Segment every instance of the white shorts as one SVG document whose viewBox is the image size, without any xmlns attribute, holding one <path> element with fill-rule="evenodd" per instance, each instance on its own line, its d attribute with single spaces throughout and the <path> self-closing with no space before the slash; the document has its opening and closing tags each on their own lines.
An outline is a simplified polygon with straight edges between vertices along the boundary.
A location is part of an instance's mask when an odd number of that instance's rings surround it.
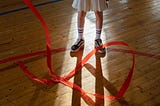
<svg viewBox="0 0 160 106">
<path fill-rule="evenodd" d="M 78 11 L 102 11 L 107 8 L 106 4 L 106 0 L 73 0 L 73 2 L 72 7 L 76 9 Z"/>
</svg>

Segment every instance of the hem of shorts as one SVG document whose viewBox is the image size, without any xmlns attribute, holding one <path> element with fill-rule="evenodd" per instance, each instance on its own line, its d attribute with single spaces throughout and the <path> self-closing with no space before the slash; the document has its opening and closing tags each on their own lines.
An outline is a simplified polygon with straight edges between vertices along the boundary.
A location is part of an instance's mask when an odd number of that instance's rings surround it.
<svg viewBox="0 0 160 106">
<path fill-rule="evenodd" d="M 79 12 L 82 11 L 86 12 L 93 11 L 97 11 L 101 12 L 105 10 L 106 8 L 102 10 L 96 10 L 92 9 L 88 10 L 82 10 L 84 9 L 80 10 L 76 9 L 78 8 L 74 8 L 75 10 Z"/>
</svg>

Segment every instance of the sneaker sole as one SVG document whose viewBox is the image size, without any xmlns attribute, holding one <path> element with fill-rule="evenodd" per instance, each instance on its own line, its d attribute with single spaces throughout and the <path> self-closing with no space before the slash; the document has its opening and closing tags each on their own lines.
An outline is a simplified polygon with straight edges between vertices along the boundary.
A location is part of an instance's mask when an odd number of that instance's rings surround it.
<svg viewBox="0 0 160 106">
<path fill-rule="evenodd" d="M 102 53 L 100 54 L 106 53 L 106 48 L 104 51 L 98 50 L 98 53 Z"/>
<path fill-rule="evenodd" d="M 102 54 L 105 53 L 106 53 L 106 47 L 104 51 L 98 50 L 97 52 Z M 95 48 L 97 48 L 96 45 Z"/>
</svg>

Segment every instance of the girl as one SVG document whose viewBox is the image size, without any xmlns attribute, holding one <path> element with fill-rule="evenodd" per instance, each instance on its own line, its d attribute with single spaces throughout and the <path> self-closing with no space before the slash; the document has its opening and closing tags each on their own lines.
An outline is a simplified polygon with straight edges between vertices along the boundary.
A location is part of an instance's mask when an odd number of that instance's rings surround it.
<svg viewBox="0 0 160 106">
<path fill-rule="evenodd" d="M 95 43 L 95 47 L 99 47 L 99 46 L 103 45 L 102 41 L 100 37 L 101 37 L 101 33 L 103 21 L 103 10 L 107 8 L 106 1 L 107 0 L 73 0 L 73 2 L 72 7 L 75 8 L 78 12 L 77 20 L 78 32 L 78 36 L 77 40 L 71 48 L 71 52 L 75 52 L 79 50 L 84 44 L 84 40 L 83 33 L 85 20 L 86 12 L 89 11 L 94 11 L 96 18 L 96 32 Z M 99 53 L 105 53 L 105 48 L 101 48 L 103 49 L 98 50 Z"/>
</svg>

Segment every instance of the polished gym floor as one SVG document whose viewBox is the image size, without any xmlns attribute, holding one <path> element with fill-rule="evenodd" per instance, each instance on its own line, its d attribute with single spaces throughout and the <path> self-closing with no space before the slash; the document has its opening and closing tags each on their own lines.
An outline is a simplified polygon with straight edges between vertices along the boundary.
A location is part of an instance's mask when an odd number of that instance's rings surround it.
<svg viewBox="0 0 160 106">
<path fill-rule="evenodd" d="M 122 99 L 111 101 L 104 99 L 100 99 L 94 96 L 90 96 L 93 100 L 95 106 L 160 106 L 160 0 L 110 0 L 109 8 L 104 11 L 104 16 L 103 29 L 101 37 L 104 43 L 115 41 L 122 41 L 128 43 L 135 51 L 135 64 L 133 77 L 128 89 L 127 90 Z M 77 12 L 72 7 L 72 0 L 31 0 L 45 20 L 49 28 L 51 39 L 52 49 L 63 48 L 67 50 L 58 52 L 52 53 L 52 66 L 57 75 L 63 76 L 68 73 L 92 50 L 94 49 L 95 27 L 95 17 L 94 12 L 88 12 L 85 19 L 86 20 L 84 33 L 85 41 L 85 47 L 76 53 L 71 53 L 69 49 L 76 40 L 77 36 Z M 27 77 L 23 71 L 18 66 L 16 62 L 19 60 L 12 61 L 0 64 L 0 106 L 87 106 L 90 104 L 85 100 L 84 100 L 78 92 L 60 83 L 51 85 L 43 85 L 33 81 Z M 2 60 L 10 57 L 22 55 L 28 53 L 33 53 L 39 51 L 46 50 L 45 39 L 45 32 L 42 26 L 31 10 L 27 8 L 23 0 L 0 0 L 0 60 Z M 97 54 L 93 55 L 80 71 L 72 78 L 70 80 L 83 88 L 86 92 L 99 93 L 103 95 L 116 95 L 123 83 L 127 75 L 132 64 L 132 57 L 127 47 L 119 46 L 108 46 L 105 55 L 101 55 Z M 39 77 L 44 78 L 49 78 L 46 62 L 46 55 L 37 55 L 37 56 L 21 59 L 29 70 Z"/>
</svg>

